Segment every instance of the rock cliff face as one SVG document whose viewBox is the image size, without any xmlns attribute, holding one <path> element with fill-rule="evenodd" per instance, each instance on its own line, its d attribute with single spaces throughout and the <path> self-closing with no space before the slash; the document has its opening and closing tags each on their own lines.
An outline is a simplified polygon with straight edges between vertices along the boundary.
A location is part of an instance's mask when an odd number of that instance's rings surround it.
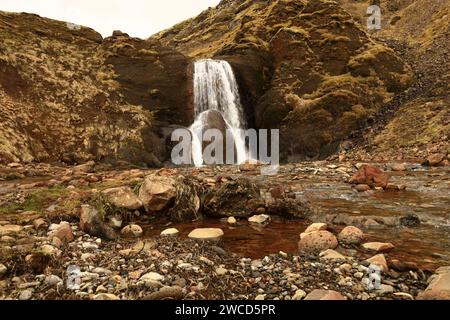
<svg viewBox="0 0 450 320">
<path fill-rule="evenodd" d="M 165 156 L 163 141 L 157 134 L 159 126 L 165 123 L 187 123 L 185 114 L 187 97 L 186 73 L 188 61 L 182 54 L 162 46 L 157 42 L 130 38 L 125 34 L 117 32 L 111 37 L 104 39 L 96 32 L 90 29 L 44 18 L 29 14 L 0 13 L 0 106 L 0 162 L 21 161 L 63 161 L 69 163 L 83 162 L 90 159 L 107 161 L 112 160 L 124 160 L 134 163 L 157 165 Z"/>
<path fill-rule="evenodd" d="M 251 128 L 281 129 L 282 160 L 318 159 L 349 148 L 359 158 L 378 153 L 389 153 L 388 158 L 397 157 L 391 151 L 400 146 L 414 153 L 419 150 L 445 149 L 449 131 L 448 114 L 448 68 L 449 0 L 435 0 L 430 6 L 426 0 L 375 1 L 381 5 L 383 12 L 383 29 L 379 32 L 367 34 L 364 11 L 374 1 L 352 0 L 223 0 L 217 7 L 207 9 L 199 15 L 144 40 L 133 38 L 119 31 L 104 40 L 95 30 L 28 14 L 0 13 L 0 162 L 22 161 L 79 163 L 91 159 L 102 161 L 124 160 L 136 164 L 159 165 L 168 157 L 167 137 L 172 128 L 189 125 L 193 122 L 192 65 L 196 59 L 207 58 L 225 59 L 232 65 L 238 80 L 247 120 Z"/>
<path fill-rule="evenodd" d="M 407 88 L 412 81 L 412 73 L 409 67 L 389 48 L 372 40 L 366 33 L 338 3 L 324 0 L 314 1 L 285 0 L 269 1 L 242 1 L 223 1 L 215 8 L 210 8 L 198 16 L 152 37 L 192 58 L 213 57 L 228 60 L 233 66 L 238 76 L 249 122 L 255 128 L 281 128 L 282 154 L 285 159 L 314 158 L 327 155 L 336 150 L 340 142 L 356 129 L 367 125 L 373 115 L 396 93 Z"/>
</svg>

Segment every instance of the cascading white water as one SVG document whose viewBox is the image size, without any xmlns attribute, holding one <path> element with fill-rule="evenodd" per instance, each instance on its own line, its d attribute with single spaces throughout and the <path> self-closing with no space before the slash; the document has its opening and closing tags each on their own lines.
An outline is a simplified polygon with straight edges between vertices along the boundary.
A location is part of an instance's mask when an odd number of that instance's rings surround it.
<svg viewBox="0 0 450 320">
<path fill-rule="evenodd" d="M 201 139 L 206 122 L 208 111 L 215 110 L 221 113 L 228 128 L 231 132 L 235 143 L 237 159 L 238 164 L 245 162 L 248 158 L 248 154 L 245 142 L 239 131 L 245 128 L 246 124 L 239 94 L 237 82 L 232 69 L 228 62 L 220 60 L 205 59 L 195 62 L 194 77 L 194 107 L 195 121 L 190 128 L 193 137 L 192 144 L 192 153 L 195 166 L 199 166 L 203 165 L 202 144 Z"/>
</svg>

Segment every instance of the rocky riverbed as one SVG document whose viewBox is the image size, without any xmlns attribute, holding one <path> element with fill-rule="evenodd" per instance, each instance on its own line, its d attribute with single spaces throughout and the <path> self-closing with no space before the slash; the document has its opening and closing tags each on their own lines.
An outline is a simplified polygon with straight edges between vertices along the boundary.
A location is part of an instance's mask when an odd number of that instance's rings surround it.
<svg viewBox="0 0 450 320">
<path fill-rule="evenodd" d="M 253 300 L 352 299 L 420 299 L 449 298 L 450 260 L 448 195 L 449 177 L 448 166 L 426 167 L 412 163 L 381 163 L 368 165 L 352 163 L 314 162 L 280 166 L 279 172 L 272 176 L 261 176 L 260 167 L 251 165 L 193 169 L 189 168 L 152 170 L 89 163 L 76 167 L 11 164 L 0 168 L 0 293 L 2 299 L 247 299 Z"/>
</svg>

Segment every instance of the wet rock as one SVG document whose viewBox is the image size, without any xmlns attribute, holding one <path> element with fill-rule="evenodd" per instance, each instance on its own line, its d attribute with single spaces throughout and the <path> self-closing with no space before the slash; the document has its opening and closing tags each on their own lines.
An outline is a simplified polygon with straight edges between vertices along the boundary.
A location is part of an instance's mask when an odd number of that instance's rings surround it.
<svg viewBox="0 0 450 320">
<path fill-rule="evenodd" d="M 327 230 L 328 226 L 326 223 L 313 223 L 306 229 L 304 233 L 310 233 L 319 231 L 323 231 Z"/>
<path fill-rule="evenodd" d="M 180 300 L 184 298 L 183 289 L 179 286 L 166 287 L 162 287 L 159 291 L 153 293 L 145 297 L 143 300 Z"/>
<path fill-rule="evenodd" d="M 0 226 L 0 236 L 11 236 L 15 235 L 19 233 L 25 229 L 21 226 L 17 225 L 11 225 L 7 224 L 9 225 L 4 225 Z"/>
<path fill-rule="evenodd" d="M 372 188 L 379 187 L 384 188 L 387 186 L 390 176 L 382 170 L 376 167 L 368 165 L 363 165 L 357 172 L 350 180 L 349 183 L 358 185 L 363 184 L 370 186 Z"/>
<path fill-rule="evenodd" d="M 385 189 L 388 191 L 403 191 L 407 189 L 406 185 L 400 184 L 388 183 Z"/>
<path fill-rule="evenodd" d="M 423 165 L 426 166 L 439 166 L 444 160 L 446 156 L 445 154 L 441 154 L 438 153 L 428 156 L 428 158 L 424 161 Z"/>
<path fill-rule="evenodd" d="M 236 218 L 232 217 L 230 217 L 227 219 L 227 223 L 231 225 L 233 225 L 237 224 L 237 222 Z"/>
<path fill-rule="evenodd" d="M 363 225 L 364 225 L 364 227 L 368 228 L 372 228 L 380 226 L 380 224 L 378 222 L 371 218 L 370 218 L 366 220 Z"/>
<path fill-rule="evenodd" d="M 389 268 L 402 272 L 408 271 L 413 270 L 411 271 L 416 271 L 418 270 L 418 266 L 414 263 L 410 262 L 403 262 L 399 260 L 395 259 L 393 259 L 389 261 Z"/>
<path fill-rule="evenodd" d="M 413 228 L 414 227 L 419 227 L 421 223 L 420 219 L 417 215 L 413 214 L 409 214 L 411 215 L 408 215 L 399 219 L 399 222 L 401 226 Z"/>
<path fill-rule="evenodd" d="M 74 240 L 74 236 L 70 224 L 67 222 L 62 222 L 54 228 L 49 234 L 49 238 L 51 238 L 55 237 L 62 241 L 63 242 L 70 242 Z"/>
<path fill-rule="evenodd" d="M 345 256 L 334 250 L 330 249 L 327 250 L 323 251 L 319 254 L 319 257 L 324 260 L 343 260 L 350 259 L 350 258 Z"/>
<path fill-rule="evenodd" d="M 140 226 L 132 224 L 125 227 L 121 230 L 121 235 L 124 237 L 132 238 L 136 238 L 142 236 L 143 232 L 142 228 Z"/>
<path fill-rule="evenodd" d="M 405 164 L 403 163 L 396 163 L 391 165 L 391 170 L 394 171 L 406 171 L 407 169 Z"/>
<path fill-rule="evenodd" d="M 373 264 L 381 268 L 383 272 L 385 272 L 389 271 L 389 270 L 385 256 L 383 254 L 379 254 L 379 255 L 374 256 L 366 260 L 365 261 L 369 264 Z"/>
<path fill-rule="evenodd" d="M 216 228 L 204 228 L 202 229 L 196 229 L 191 232 L 188 236 L 190 238 L 195 240 L 208 241 L 217 241 L 221 239 L 223 237 L 224 233 L 222 229 Z"/>
<path fill-rule="evenodd" d="M 327 231 L 319 231 L 308 234 L 301 239 L 299 243 L 299 248 L 300 252 L 309 253 L 318 253 L 325 250 L 330 249 L 334 249 L 338 246 L 338 242 L 336 237 L 331 233 Z"/>
<path fill-rule="evenodd" d="M 417 298 L 420 300 L 450 300 L 450 267 L 445 267 L 443 268 L 439 268 L 433 276 L 429 280 L 429 285 L 426 290 L 420 293 Z"/>
<path fill-rule="evenodd" d="M 246 178 L 241 178 L 234 181 L 228 182 L 213 190 L 205 196 L 204 211 L 206 215 L 217 217 L 228 217 L 232 216 L 242 218 L 249 218 L 258 208 L 266 206 L 263 198 L 262 200 L 259 186 Z"/>
<path fill-rule="evenodd" d="M 180 233 L 179 232 L 176 228 L 171 228 L 167 229 L 161 232 L 161 236 L 176 236 Z"/>
<path fill-rule="evenodd" d="M 370 191 L 371 189 L 371 187 L 369 185 L 365 184 L 359 184 L 355 186 L 355 189 L 359 192 L 363 192 Z"/>
<path fill-rule="evenodd" d="M 109 202 L 118 208 L 122 208 L 130 210 L 137 210 L 143 206 L 142 202 L 132 190 L 130 187 L 123 186 L 125 187 L 120 187 L 108 189 L 103 191 L 103 193 L 106 197 Z"/>
<path fill-rule="evenodd" d="M 365 238 L 364 234 L 360 229 L 353 226 L 347 226 L 339 233 L 338 238 L 339 242 L 340 242 L 346 245 L 359 244 L 363 242 Z"/>
<path fill-rule="evenodd" d="M 256 215 L 249 218 L 248 220 L 250 224 L 261 225 L 265 225 L 269 223 L 271 219 L 271 217 L 267 215 L 263 214 L 264 215 Z"/>
<path fill-rule="evenodd" d="M 146 177 L 139 191 L 139 198 L 142 202 L 147 212 L 159 212 L 167 208 L 174 203 L 177 195 L 176 183 L 176 179 L 174 177 L 164 176 L 159 176 L 154 174 Z"/>
<path fill-rule="evenodd" d="M 80 222 L 80 229 L 85 232 L 93 236 L 99 237 L 104 239 L 111 240 L 115 239 L 116 235 L 114 231 L 110 226 L 106 224 L 99 212 L 94 208 L 89 205 L 81 205 Z"/>
<path fill-rule="evenodd" d="M 94 300 L 106 301 L 113 300 L 120 300 L 120 298 L 113 294 L 107 293 L 101 293 L 94 296 Z"/>
<path fill-rule="evenodd" d="M 308 294 L 304 300 L 346 300 L 348 299 L 338 292 L 331 290 L 323 290 L 317 289 Z"/>
<path fill-rule="evenodd" d="M 372 242 L 370 243 L 366 243 L 361 246 L 365 249 L 365 250 L 377 252 L 384 252 L 389 251 L 395 248 L 395 246 L 394 245 L 390 243 Z"/>
</svg>

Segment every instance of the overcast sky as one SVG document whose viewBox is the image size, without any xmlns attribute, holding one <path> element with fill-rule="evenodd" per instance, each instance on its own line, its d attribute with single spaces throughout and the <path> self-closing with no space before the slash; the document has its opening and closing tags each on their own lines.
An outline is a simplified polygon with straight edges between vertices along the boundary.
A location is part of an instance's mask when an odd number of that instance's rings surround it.
<svg viewBox="0 0 450 320">
<path fill-rule="evenodd" d="M 74 23 L 93 28 L 105 36 L 111 35 L 113 30 L 119 30 L 128 33 L 132 36 L 145 38 L 157 32 L 170 27 L 177 23 L 194 16 L 198 14 L 209 7 L 216 6 L 221 0 L 0 0 L 0 10 L 5 11 L 35 13 L 41 16 Z"/>
</svg>

